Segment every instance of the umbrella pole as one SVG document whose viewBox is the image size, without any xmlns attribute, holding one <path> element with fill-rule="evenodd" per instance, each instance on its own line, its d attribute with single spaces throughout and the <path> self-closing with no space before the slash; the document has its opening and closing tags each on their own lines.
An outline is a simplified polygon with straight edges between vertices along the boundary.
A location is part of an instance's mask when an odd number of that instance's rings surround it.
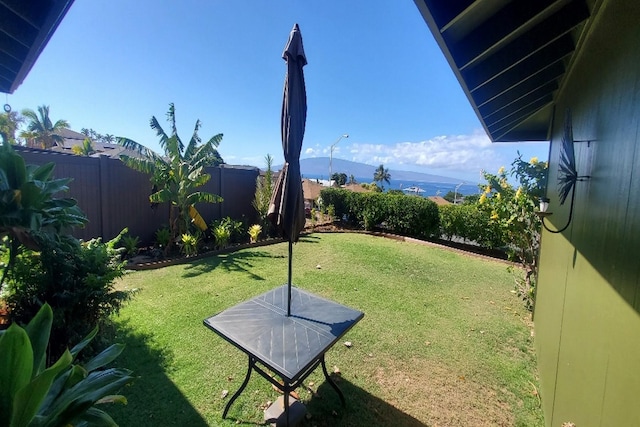
<svg viewBox="0 0 640 427">
<path fill-rule="evenodd" d="M 292 275 L 292 249 L 293 245 L 292 241 L 289 241 L 289 251 L 288 256 L 289 254 L 288 275 L 288 279 L 287 312 L 287 313 L 288 318 L 291 314 L 291 297 Z"/>
</svg>

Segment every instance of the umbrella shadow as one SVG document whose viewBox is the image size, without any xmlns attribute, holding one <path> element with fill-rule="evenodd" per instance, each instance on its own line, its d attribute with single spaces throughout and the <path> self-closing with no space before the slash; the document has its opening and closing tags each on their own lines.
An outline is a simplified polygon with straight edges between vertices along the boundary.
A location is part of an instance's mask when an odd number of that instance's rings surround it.
<svg viewBox="0 0 640 427">
<path fill-rule="evenodd" d="M 244 251 L 232 253 L 222 254 L 202 259 L 187 265 L 183 274 L 183 278 L 191 278 L 208 273 L 216 269 L 221 268 L 228 272 L 241 273 L 247 274 L 251 279 L 258 280 L 265 280 L 263 277 L 256 274 L 252 271 L 254 266 L 253 261 L 263 258 L 285 258 L 281 255 L 275 255 L 262 251 Z"/>
<path fill-rule="evenodd" d="M 299 242 L 309 243 L 313 243 L 315 244 L 319 243 L 321 239 L 317 236 L 306 234 L 307 235 L 303 234 L 299 236 Z"/>
<path fill-rule="evenodd" d="M 332 373 L 331 378 L 337 385 L 345 396 L 346 406 L 342 406 L 337 394 L 326 380 L 322 382 L 309 401 L 304 403 L 311 418 L 303 421 L 302 426 L 375 426 L 424 427 L 428 425 L 372 394 L 342 377 Z"/>
<path fill-rule="evenodd" d="M 113 405 L 107 411 L 119 425 L 134 425 L 138 427 L 164 425 L 204 427 L 209 425 L 165 373 L 171 367 L 174 356 L 170 349 L 152 346 L 153 336 L 133 329 L 125 320 L 109 325 L 110 333 L 114 335 L 113 341 L 126 345 L 125 350 L 115 362 L 118 366 L 132 370 L 136 380 L 121 393 L 127 397 L 127 405 Z"/>
</svg>

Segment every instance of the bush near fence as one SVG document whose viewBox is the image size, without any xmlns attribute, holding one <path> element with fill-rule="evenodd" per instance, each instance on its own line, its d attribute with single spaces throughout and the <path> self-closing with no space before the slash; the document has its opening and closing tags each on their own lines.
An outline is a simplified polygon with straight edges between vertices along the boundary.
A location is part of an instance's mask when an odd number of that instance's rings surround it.
<svg viewBox="0 0 640 427">
<path fill-rule="evenodd" d="M 322 205 L 326 207 L 333 204 L 337 218 L 342 218 L 367 230 L 382 228 L 394 233 L 412 237 L 423 238 L 440 237 L 449 240 L 458 239 L 465 243 L 471 243 L 487 249 L 503 248 L 509 243 L 500 227 L 490 219 L 485 211 L 479 209 L 476 204 L 438 206 L 428 199 L 419 197 L 384 193 L 356 193 L 345 189 L 330 188 L 321 190 Z"/>
<path fill-rule="evenodd" d="M 442 237 L 451 240 L 454 238 L 462 239 L 464 243 L 474 243 L 484 248 L 492 249 L 501 248 L 507 245 L 506 237 L 498 224 L 491 221 L 486 212 L 479 209 L 477 205 L 472 204 L 452 205 L 439 206 L 440 222 L 441 233 Z"/>
<path fill-rule="evenodd" d="M 337 218 L 346 218 L 349 222 L 357 224 L 367 230 L 372 230 L 376 228 L 383 228 L 393 233 L 412 237 L 425 238 L 437 236 L 439 232 L 439 218 L 437 205 L 429 199 L 410 196 L 382 193 L 357 193 L 342 189 L 330 188 L 321 190 L 322 205 L 326 207 L 333 205 Z"/>
</svg>

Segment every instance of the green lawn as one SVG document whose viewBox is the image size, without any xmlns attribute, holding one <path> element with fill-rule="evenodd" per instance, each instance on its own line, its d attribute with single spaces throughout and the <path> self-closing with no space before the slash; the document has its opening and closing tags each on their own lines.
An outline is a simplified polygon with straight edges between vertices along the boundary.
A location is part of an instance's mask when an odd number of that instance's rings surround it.
<svg viewBox="0 0 640 427">
<path fill-rule="evenodd" d="M 299 392 L 311 416 L 302 423 L 307 426 L 543 426 L 539 403 L 530 318 L 513 292 L 513 278 L 504 263 L 428 246 L 359 234 L 315 234 L 303 237 L 294 247 L 294 285 L 365 312 L 365 317 L 342 340 L 352 342 L 351 349 L 339 343 L 325 355 L 330 372 L 336 366 L 342 374 L 337 380 L 348 401 L 343 410 L 334 391 L 324 382 L 321 368 L 311 375 Z M 279 395 L 261 376 L 255 374 L 225 420 L 220 417 L 225 404 L 242 382 L 246 371 L 246 356 L 202 325 L 202 319 L 286 282 L 287 245 L 283 243 L 213 257 L 188 264 L 128 274 L 119 286 L 141 290 L 114 320 L 118 329 L 116 341 L 128 344 L 118 364 L 133 370 L 139 378 L 123 392 L 129 399 L 129 405 L 107 409 L 121 426 L 186 426 L 262 424 L 264 405 Z"/>
</svg>

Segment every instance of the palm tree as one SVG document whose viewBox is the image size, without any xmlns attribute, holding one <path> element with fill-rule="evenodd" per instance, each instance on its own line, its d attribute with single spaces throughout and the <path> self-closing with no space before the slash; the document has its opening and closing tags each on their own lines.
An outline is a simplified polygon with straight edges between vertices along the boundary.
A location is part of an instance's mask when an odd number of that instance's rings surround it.
<svg viewBox="0 0 640 427">
<path fill-rule="evenodd" d="M 382 185 L 383 181 L 387 183 L 387 184 L 391 184 L 390 183 L 391 176 L 388 169 L 385 169 L 383 164 L 380 164 L 378 168 L 375 170 L 373 180 L 374 178 L 374 182 L 382 184 L 381 185 L 381 187 L 384 191 L 384 186 Z"/>
<path fill-rule="evenodd" d="M 49 106 L 42 105 L 37 108 L 38 112 L 28 109 L 22 110 L 22 115 L 28 120 L 27 131 L 21 132 L 20 136 L 27 140 L 27 146 L 48 149 L 58 144 L 62 144 L 64 139 L 57 133 L 62 129 L 68 128 L 70 124 L 65 120 L 57 120 L 54 124 L 49 117 Z"/>
<path fill-rule="evenodd" d="M 72 148 L 73 153 L 80 156 L 89 156 L 95 153 L 95 150 L 91 140 L 92 139 L 86 138 L 83 141 L 82 145 L 74 145 Z"/>
<path fill-rule="evenodd" d="M 121 160 L 128 166 L 135 170 L 150 174 L 154 191 L 149 197 L 150 202 L 155 203 L 171 202 L 169 225 L 171 233 L 171 244 L 175 242 L 177 237 L 188 230 L 191 219 L 190 213 L 195 203 L 203 202 L 214 203 L 222 201 L 222 197 L 207 192 L 195 191 L 197 187 L 204 185 L 210 178 L 209 174 L 204 173 L 204 166 L 214 166 L 224 163 L 217 150 L 223 135 L 218 134 L 209 139 L 205 144 L 199 145 L 201 140 L 197 133 L 202 123 L 197 119 L 193 134 L 187 146 L 183 144 L 177 133 L 174 104 L 170 103 L 167 119 L 171 127 L 171 135 L 167 135 L 154 116 L 150 119 L 150 126 L 160 138 L 159 144 L 164 151 L 164 157 L 158 154 L 144 146 L 128 138 L 118 138 L 118 144 L 138 153 L 141 157 L 133 157 L 125 155 L 120 156 Z"/>
</svg>

